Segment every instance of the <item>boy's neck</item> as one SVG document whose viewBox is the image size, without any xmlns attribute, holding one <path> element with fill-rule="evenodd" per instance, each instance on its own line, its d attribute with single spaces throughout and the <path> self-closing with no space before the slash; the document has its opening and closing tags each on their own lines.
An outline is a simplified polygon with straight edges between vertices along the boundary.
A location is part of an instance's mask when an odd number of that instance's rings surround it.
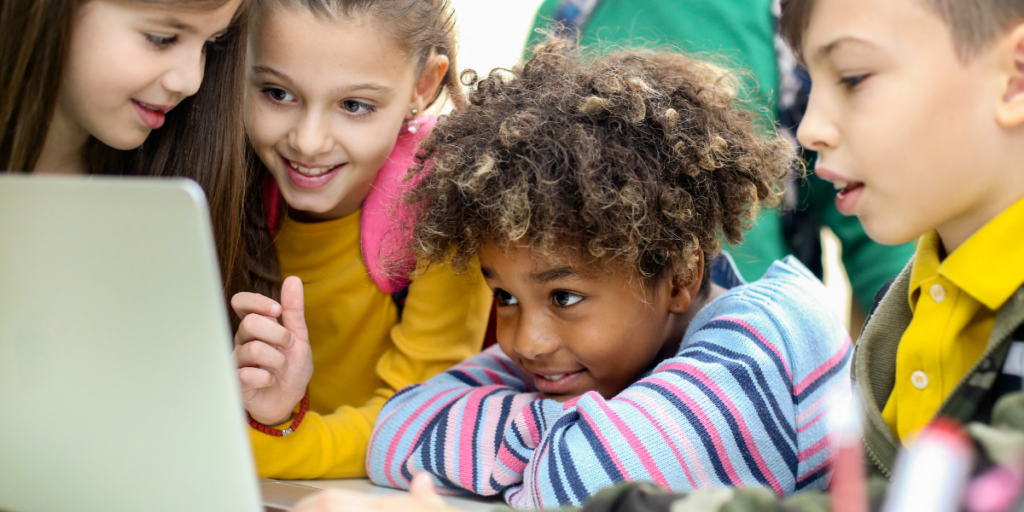
<svg viewBox="0 0 1024 512">
<path fill-rule="evenodd" d="M 938 226 L 936 228 L 945 255 L 951 254 L 986 225 L 1016 203 L 1024 198 L 1024 178 L 1018 186 L 1001 186 L 1005 191 L 989 196 L 986 201 Z M 1000 184 L 1004 185 L 1017 185 L 1015 184 Z"/>
<path fill-rule="evenodd" d="M 665 342 L 651 366 L 655 366 L 666 359 L 676 356 L 683 338 L 693 319 L 704 307 L 727 291 L 725 288 L 712 283 L 707 295 L 696 297 L 684 313 L 673 316 L 666 331 Z"/>
</svg>

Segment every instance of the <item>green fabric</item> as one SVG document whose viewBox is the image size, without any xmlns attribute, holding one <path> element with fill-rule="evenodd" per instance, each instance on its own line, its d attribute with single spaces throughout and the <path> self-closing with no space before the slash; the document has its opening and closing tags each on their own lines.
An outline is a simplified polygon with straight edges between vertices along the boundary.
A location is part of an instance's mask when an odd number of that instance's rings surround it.
<svg viewBox="0 0 1024 512">
<path fill-rule="evenodd" d="M 771 0 L 719 0 L 712 2 L 705 0 L 647 0 L 640 2 L 633 0 L 602 0 L 591 16 L 582 33 L 581 44 L 604 49 L 626 45 L 652 47 L 670 46 L 692 53 L 703 55 L 732 69 L 742 69 L 750 74 L 747 84 L 757 92 L 746 96 L 754 102 L 758 111 L 774 113 L 776 98 L 775 85 L 778 81 L 774 41 L 774 28 L 770 14 Z M 534 21 L 534 28 L 546 27 L 554 17 L 561 0 L 545 0 L 539 9 Z M 527 50 L 541 40 L 541 35 L 532 29 L 527 45 Z"/>
<path fill-rule="evenodd" d="M 632 45 L 651 47 L 671 46 L 707 57 L 749 74 L 745 99 L 750 100 L 752 107 L 774 120 L 776 110 L 778 74 L 774 42 L 774 31 L 770 0 L 643 0 L 602 0 L 581 33 L 582 44 L 603 49 Z M 914 244 L 892 247 L 883 246 L 870 240 L 855 217 L 844 217 L 836 210 L 832 185 L 812 176 L 801 184 L 801 207 L 809 209 L 815 221 L 832 229 L 843 245 L 843 258 L 856 300 L 867 311 L 880 287 L 898 273 L 913 254 Z M 774 261 L 791 253 L 784 238 L 780 212 L 763 211 L 741 245 L 727 248 L 733 256 L 743 277 L 749 281 L 757 280 Z M 547 28 L 554 17 L 561 0 L 545 0 L 536 14 L 527 44 L 527 51 L 544 37 L 536 30 Z"/>
</svg>

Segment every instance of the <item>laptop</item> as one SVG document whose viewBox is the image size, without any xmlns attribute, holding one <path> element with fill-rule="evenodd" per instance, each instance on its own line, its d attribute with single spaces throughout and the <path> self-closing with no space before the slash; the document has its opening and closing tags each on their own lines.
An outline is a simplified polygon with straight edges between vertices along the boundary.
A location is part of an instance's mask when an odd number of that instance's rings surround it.
<svg viewBox="0 0 1024 512">
<path fill-rule="evenodd" d="M 263 481 L 267 500 L 261 499 L 231 351 L 232 339 L 204 191 L 192 181 L 175 179 L 91 177 L 46 177 L 0 173 L 0 426 L 0 511 L 240 511 L 283 510 L 314 489 L 284 482 Z"/>
</svg>

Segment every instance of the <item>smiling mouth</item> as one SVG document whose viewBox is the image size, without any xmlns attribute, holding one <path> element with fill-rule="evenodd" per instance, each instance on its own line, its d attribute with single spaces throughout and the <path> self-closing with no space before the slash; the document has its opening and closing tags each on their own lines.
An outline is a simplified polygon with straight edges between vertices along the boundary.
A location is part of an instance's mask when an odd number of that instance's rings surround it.
<svg viewBox="0 0 1024 512">
<path fill-rule="evenodd" d="M 564 377 L 564 376 L 568 374 L 564 374 L 546 375 L 538 375 L 541 377 L 550 381 L 557 381 Z"/>
<path fill-rule="evenodd" d="M 543 374 L 532 372 L 534 383 L 538 391 L 551 395 L 563 395 L 571 392 L 578 387 L 579 380 L 586 370 L 582 369 L 577 371 L 554 374 Z"/>
<path fill-rule="evenodd" d="M 135 100 L 140 106 L 148 110 L 155 112 L 161 113 L 163 114 L 170 110 L 156 106 L 137 100 Z"/>
<path fill-rule="evenodd" d="M 296 163 L 290 160 L 287 160 L 289 166 L 294 170 L 304 175 L 313 177 L 322 175 L 339 167 L 345 164 L 340 164 L 331 166 L 319 167 L 307 167 Z"/>
</svg>

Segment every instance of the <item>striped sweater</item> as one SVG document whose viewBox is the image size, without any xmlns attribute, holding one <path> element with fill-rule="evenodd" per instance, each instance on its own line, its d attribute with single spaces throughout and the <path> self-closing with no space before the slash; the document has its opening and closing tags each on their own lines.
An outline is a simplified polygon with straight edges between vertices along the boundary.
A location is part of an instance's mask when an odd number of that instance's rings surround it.
<svg viewBox="0 0 1024 512">
<path fill-rule="evenodd" d="M 548 508 L 581 503 L 602 488 L 626 481 L 647 481 L 676 492 L 724 486 L 766 486 L 780 496 L 807 488 L 820 489 L 826 486 L 828 461 L 833 452 L 824 418 L 831 404 L 849 394 L 850 339 L 839 316 L 829 308 L 824 286 L 792 256 L 774 264 L 761 280 L 742 285 L 730 264 L 723 273 L 716 260 L 715 283 L 738 284 L 697 313 L 675 357 L 667 359 L 611 400 L 591 391 L 565 403 L 540 398 L 530 378 L 495 346 L 423 384 L 407 387 L 392 397 L 380 413 L 368 452 L 368 474 L 376 484 L 405 489 L 414 473 L 431 472 L 440 491 L 455 494 L 501 495 L 515 508 Z"/>
</svg>

